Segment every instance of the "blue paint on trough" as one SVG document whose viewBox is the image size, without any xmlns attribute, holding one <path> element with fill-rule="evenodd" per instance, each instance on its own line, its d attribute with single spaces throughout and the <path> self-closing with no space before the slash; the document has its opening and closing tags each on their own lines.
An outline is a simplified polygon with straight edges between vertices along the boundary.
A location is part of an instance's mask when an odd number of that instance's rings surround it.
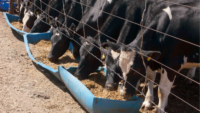
<svg viewBox="0 0 200 113">
<path fill-rule="evenodd" d="M 0 0 L 0 10 L 7 11 L 8 11 L 9 7 L 9 0 Z M 17 4 L 15 2 L 14 4 L 14 8 L 16 8 Z"/>
<path fill-rule="evenodd" d="M 11 28 L 12 29 L 18 33 L 19 35 L 23 36 L 23 34 L 27 34 L 27 32 L 22 31 L 18 29 L 13 26 L 12 26 L 11 22 L 14 21 L 18 21 L 19 17 L 11 14 L 9 14 L 5 12 L 3 13 L 7 23 Z"/>
<path fill-rule="evenodd" d="M 31 53 L 30 49 L 28 44 L 31 43 L 31 44 L 36 43 L 43 39 L 46 40 L 50 40 L 51 36 L 51 34 L 49 31 L 48 33 L 30 34 L 26 34 L 22 37 L 24 37 L 24 41 L 27 52 L 32 61 L 44 68 L 48 70 L 57 78 L 65 84 L 72 94 L 87 111 L 93 113 L 138 113 L 139 110 L 142 104 L 143 100 L 135 96 L 132 97 L 131 101 L 121 101 L 108 99 L 102 98 L 98 98 L 93 95 L 85 85 L 84 85 L 76 78 L 70 73 L 72 73 L 76 71 L 77 67 L 70 67 L 66 69 L 62 66 L 60 66 L 59 65 L 58 70 L 56 70 L 48 66 L 47 66 L 35 59 Z M 104 72 L 106 76 L 106 69 L 103 67 L 98 67 L 100 68 L 96 71 L 104 71 Z M 73 49 L 72 44 L 69 44 L 72 46 L 68 48 L 70 49 Z"/>
</svg>

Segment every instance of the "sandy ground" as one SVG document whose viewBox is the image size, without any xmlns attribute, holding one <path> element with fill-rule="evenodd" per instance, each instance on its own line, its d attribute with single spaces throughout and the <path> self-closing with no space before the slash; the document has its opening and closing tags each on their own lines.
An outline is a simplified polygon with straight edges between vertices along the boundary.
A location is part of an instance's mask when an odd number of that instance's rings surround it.
<svg viewBox="0 0 200 113">
<path fill-rule="evenodd" d="M 26 52 L 22 37 L 17 38 L 13 35 L 12 31 L 7 24 L 5 20 L 2 12 L 0 12 L 0 113 L 58 113 L 84 113 L 86 112 L 71 95 L 66 87 L 52 75 L 39 67 L 34 65 L 28 56 Z"/>
</svg>

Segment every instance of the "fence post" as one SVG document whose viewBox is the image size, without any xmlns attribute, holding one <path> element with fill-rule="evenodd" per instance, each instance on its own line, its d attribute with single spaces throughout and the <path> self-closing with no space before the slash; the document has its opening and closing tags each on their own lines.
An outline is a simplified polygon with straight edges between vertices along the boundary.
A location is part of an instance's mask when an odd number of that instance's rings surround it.
<svg viewBox="0 0 200 113">
<path fill-rule="evenodd" d="M 9 14 L 14 14 L 14 0 L 9 0 Z"/>
<path fill-rule="evenodd" d="M 17 3 L 18 11 L 20 11 L 20 4 L 21 6 L 20 1 L 21 0 L 17 0 Z"/>
</svg>

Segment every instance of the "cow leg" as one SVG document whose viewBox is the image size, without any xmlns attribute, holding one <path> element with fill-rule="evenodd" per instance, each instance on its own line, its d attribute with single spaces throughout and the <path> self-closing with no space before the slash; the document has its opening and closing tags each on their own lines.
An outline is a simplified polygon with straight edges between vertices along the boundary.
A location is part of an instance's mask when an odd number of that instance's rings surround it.
<svg viewBox="0 0 200 113">
<path fill-rule="evenodd" d="M 169 73 L 167 73 L 169 72 L 165 70 L 167 69 L 162 68 L 161 71 L 161 76 L 159 85 L 158 90 L 158 95 L 159 101 L 156 111 L 156 113 L 162 113 L 166 112 L 164 110 L 167 105 L 168 97 L 170 93 L 171 88 L 174 82 L 175 75 L 173 75 Z M 170 79 L 169 77 L 170 75 Z"/>
<path fill-rule="evenodd" d="M 145 100 L 142 105 L 141 110 L 145 111 L 149 109 L 150 107 L 151 109 L 152 103 L 150 102 L 154 101 L 153 88 L 154 83 L 153 83 L 155 79 L 156 75 L 156 72 L 150 69 L 150 67 L 147 67 L 146 74 L 148 75 L 146 75 L 148 79 L 147 78 L 148 82 L 148 88 L 145 98 Z"/>
<path fill-rule="evenodd" d="M 193 78 L 195 75 L 196 67 L 192 67 L 194 68 L 190 68 L 187 75 L 189 78 Z M 192 82 L 190 79 L 189 81 L 186 77 L 186 82 L 187 84 L 191 84 Z"/>
</svg>

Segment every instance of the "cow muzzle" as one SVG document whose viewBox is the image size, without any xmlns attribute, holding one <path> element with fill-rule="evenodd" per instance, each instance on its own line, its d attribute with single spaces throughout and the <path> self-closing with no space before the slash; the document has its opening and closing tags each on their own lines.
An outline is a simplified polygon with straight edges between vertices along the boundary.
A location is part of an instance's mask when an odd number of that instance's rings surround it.
<svg viewBox="0 0 200 113">
<path fill-rule="evenodd" d="M 128 94 L 126 90 L 123 89 L 125 88 L 121 88 L 120 91 L 120 96 L 123 96 L 125 100 L 130 100 L 131 99 L 133 95 L 129 93 Z"/>
<path fill-rule="evenodd" d="M 80 80 L 83 80 L 88 78 L 88 75 L 82 74 L 80 74 L 77 70 L 74 74 L 74 76 Z"/>
<path fill-rule="evenodd" d="M 118 89 L 118 85 L 115 83 L 106 83 L 105 86 L 106 89 L 112 91 L 114 91 Z"/>
<path fill-rule="evenodd" d="M 53 62 L 57 62 L 58 60 L 59 59 L 53 56 L 49 55 L 48 55 L 47 59 L 48 57 L 49 61 Z"/>
</svg>

